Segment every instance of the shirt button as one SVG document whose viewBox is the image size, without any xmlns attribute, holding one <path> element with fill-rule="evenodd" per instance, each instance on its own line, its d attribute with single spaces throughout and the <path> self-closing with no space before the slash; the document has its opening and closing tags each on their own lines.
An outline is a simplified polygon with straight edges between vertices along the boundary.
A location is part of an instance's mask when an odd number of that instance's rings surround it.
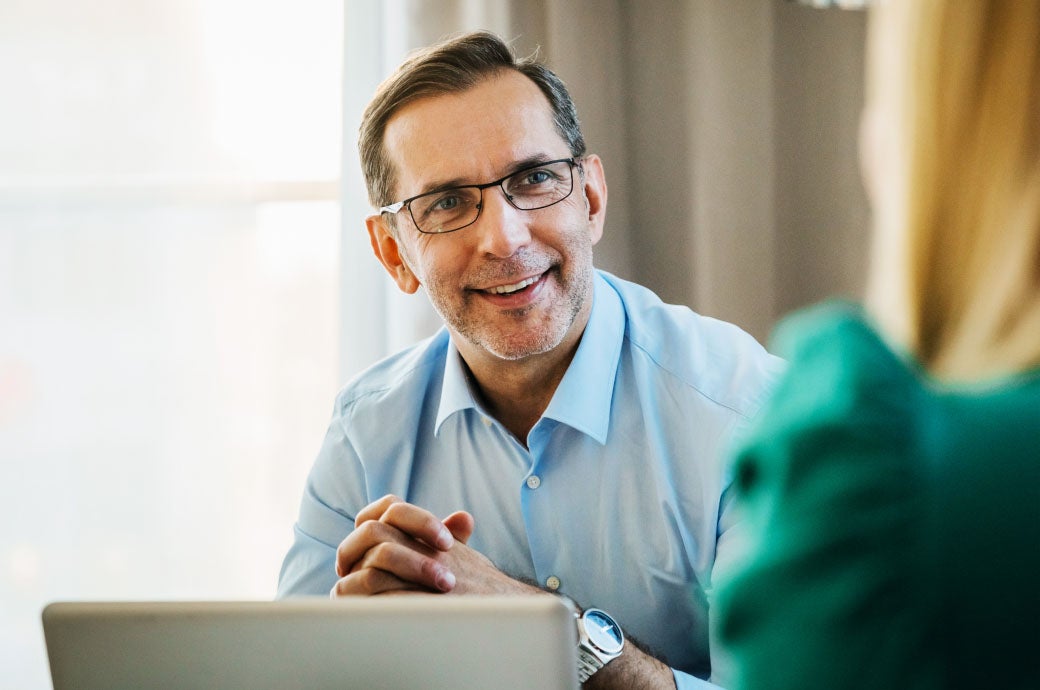
<svg viewBox="0 0 1040 690">
<path fill-rule="evenodd" d="M 539 487 L 541 482 L 540 478 L 536 475 L 532 475 L 527 478 L 526 483 L 529 489 L 535 490 Z"/>
<path fill-rule="evenodd" d="M 487 427 L 491 427 L 492 423 L 491 419 L 487 417 L 482 417 L 483 424 Z"/>
<path fill-rule="evenodd" d="M 553 591 L 558 590 L 561 585 L 561 581 L 557 576 L 553 575 L 548 577 L 545 583 L 547 588 Z"/>
</svg>

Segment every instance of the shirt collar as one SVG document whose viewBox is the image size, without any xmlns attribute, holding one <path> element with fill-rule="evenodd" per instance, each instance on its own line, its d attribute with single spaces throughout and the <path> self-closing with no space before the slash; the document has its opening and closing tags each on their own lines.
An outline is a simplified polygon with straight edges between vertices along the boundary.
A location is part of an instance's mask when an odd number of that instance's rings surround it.
<svg viewBox="0 0 1040 690">
<path fill-rule="evenodd" d="M 480 409 L 470 389 L 468 381 L 469 375 L 458 351 L 451 337 L 449 337 L 440 402 L 435 425 L 435 434 L 439 433 L 441 426 L 446 419 L 456 413 L 466 409 Z"/>
<path fill-rule="evenodd" d="M 543 416 L 572 427 L 588 435 L 601 444 L 605 443 L 608 431 L 613 391 L 625 330 L 625 317 L 620 298 L 597 270 L 594 274 L 593 305 L 589 320 L 575 355 Z M 442 391 L 435 427 L 436 434 L 445 420 L 457 412 L 470 408 L 481 410 L 470 389 L 467 371 L 453 342 L 449 341 L 445 365 Z"/>
<path fill-rule="evenodd" d="M 597 271 L 594 278 L 594 300 L 590 318 L 574 357 L 543 416 L 568 425 L 592 437 L 602 445 L 607 438 L 614 385 L 625 331 L 625 315 L 619 296 Z"/>
</svg>

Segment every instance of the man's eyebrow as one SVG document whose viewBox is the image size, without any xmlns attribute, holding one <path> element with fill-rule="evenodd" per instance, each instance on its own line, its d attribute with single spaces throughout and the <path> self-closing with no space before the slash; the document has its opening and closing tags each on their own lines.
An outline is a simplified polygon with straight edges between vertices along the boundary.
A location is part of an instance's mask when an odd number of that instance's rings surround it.
<svg viewBox="0 0 1040 690">
<path fill-rule="evenodd" d="M 550 155 L 543 153 L 539 153 L 520 160 L 513 163 L 506 175 L 512 175 L 523 170 L 540 165 L 553 159 Z"/>
<path fill-rule="evenodd" d="M 458 187 L 466 186 L 473 183 L 466 182 L 463 178 L 454 178 L 448 180 L 431 182 L 423 187 L 416 195 L 417 196 L 446 190 Z"/>
<path fill-rule="evenodd" d="M 446 180 L 441 180 L 432 182 L 423 187 L 416 195 L 422 195 L 459 187 L 472 186 L 484 184 L 484 181 L 476 182 L 459 177 Z M 529 168 L 534 167 L 553 159 L 548 154 L 540 153 L 512 162 L 499 177 L 507 177 Z"/>
</svg>

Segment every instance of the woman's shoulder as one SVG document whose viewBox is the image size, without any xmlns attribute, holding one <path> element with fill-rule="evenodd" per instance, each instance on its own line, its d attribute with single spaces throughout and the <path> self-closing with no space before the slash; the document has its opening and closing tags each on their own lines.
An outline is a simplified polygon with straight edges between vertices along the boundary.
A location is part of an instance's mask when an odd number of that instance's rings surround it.
<svg viewBox="0 0 1040 690">
<path fill-rule="evenodd" d="M 719 598 L 730 644 L 744 663 L 749 679 L 766 678 L 781 663 L 796 670 L 795 679 L 813 677 L 821 682 L 798 687 L 834 687 L 847 668 L 874 669 L 880 688 L 917 673 L 924 686 L 941 684 L 946 672 L 973 682 L 979 674 L 1008 673 L 1009 680 L 1033 652 L 1025 642 L 1040 611 L 1040 601 L 1033 595 L 1040 562 L 1035 546 L 1040 540 L 1036 508 L 1040 477 L 1040 375 L 1037 371 L 968 387 L 938 383 L 887 344 L 859 307 L 832 302 L 792 316 L 778 329 L 774 342 L 791 365 L 737 457 L 737 490 L 750 550 L 743 569 Z M 807 632 L 796 643 L 787 639 L 792 626 Z"/>
<path fill-rule="evenodd" d="M 920 548 L 926 477 L 919 450 L 922 409 L 929 405 L 918 373 L 883 341 L 859 307 L 833 301 L 787 318 L 774 335 L 774 344 L 791 365 L 753 425 L 736 460 L 736 504 L 739 516 L 737 571 L 723 574 L 718 600 L 724 640 L 743 668 L 743 677 L 750 687 L 842 687 L 849 680 L 843 675 L 849 667 L 877 670 L 867 685 L 889 687 L 888 681 L 914 671 L 912 653 L 927 636 L 916 613 L 928 605 L 919 595 L 926 566 Z M 778 665 L 792 672 L 784 679 L 775 676 Z"/>
<path fill-rule="evenodd" d="M 916 368 L 909 359 L 897 353 L 885 340 L 869 318 L 862 306 L 848 301 L 832 300 L 799 311 L 783 319 L 774 331 L 771 341 L 771 348 L 790 361 L 805 367 L 818 367 L 822 373 L 839 374 L 844 378 L 869 374 L 871 379 L 878 370 L 910 380 L 917 376 Z"/>
<path fill-rule="evenodd" d="M 802 452 L 792 455 L 791 460 L 812 456 L 805 445 L 818 441 L 832 448 L 834 444 L 868 442 L 871 447 L 879 448 L 883 443 L 904 450 L 914 445 L 922 409 L 927 407 L 929 395 L 921 375 L 912 361 L 899 355 L 882 337 L 859 306 L 847 302 L 831 301 L 799 312 L 784 320 L 773 334 L 772 349 L 789 361 L 789 367 L 753 427 L 749 439 L 752 444 L 774 446 L 788 442 L 798 442 Z"/>
</svg>

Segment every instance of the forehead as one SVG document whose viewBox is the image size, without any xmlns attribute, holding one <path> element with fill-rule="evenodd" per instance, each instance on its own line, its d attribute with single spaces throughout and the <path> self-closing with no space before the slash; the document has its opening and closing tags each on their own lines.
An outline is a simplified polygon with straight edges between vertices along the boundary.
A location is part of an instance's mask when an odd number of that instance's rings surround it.
<svg viewBox="0 0 1040 690">
<path fill-rule="evenodd" d="M 538 155 L 560 158 L 569 155 L 568 145 L 555 127 L 549 101 L 533 81 L 516 71 L 505 70 L 484 80 L 466 91 L 420 99 L 404 107 L 389 120 L 384 135 L 384 142 L 397 179 L 396 198 L 413 195 L 442 184 L 485 182 L 507 173 L 515 162 Z"/>
</svg>

